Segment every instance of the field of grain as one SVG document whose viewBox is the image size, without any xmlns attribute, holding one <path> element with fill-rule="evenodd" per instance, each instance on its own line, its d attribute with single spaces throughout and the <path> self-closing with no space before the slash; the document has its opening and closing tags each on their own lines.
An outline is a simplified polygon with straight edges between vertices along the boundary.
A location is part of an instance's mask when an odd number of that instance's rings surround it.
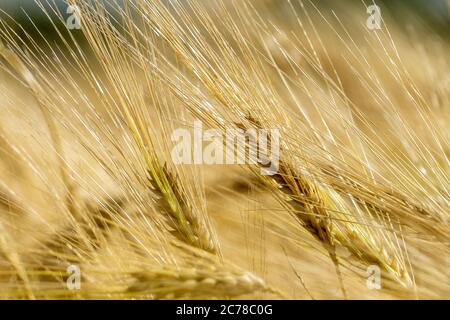
<svg viewBox="0 0 450 320">
<path fill-rule="evenodd" d="M 37 0 L 35 10 L 42 10 L 40 23 L 3 16 L 0 22 L 0 299 L 448 299 L 450 295 L 449 186 L 450 28 L 445 0 L 442 21 L 434 20 L 407 6 L 381 6 L 380 26 L 370 27 L 370 3 L 347 1 L 269 0 L 147 0 L 108 2 L 74 0 L 69 2 L 79 15 Z M 276 151 L 241 164 L 206 163 L 206 150 L 241 156 L 240 151 L 229 150 L 223 138 L 230 130 L 238 140 L 246 132 L 246 152 L 260 154 L 263 145 Z M 199 122 L 204 133 L 214 128 L 215 136 L 202 137 L 202 144 L 188 143 L 193 151 L 181 165 L 174 160 L 175 132 L 189 132 L 192 139 Z M 266 141 L 254 133 L 275 130 L 279 139 Z M 274 164 L 276 170 L 267 174 L 266 169 Z M 196 159 L 196 146 L 204 159 Z"/>
</svg>

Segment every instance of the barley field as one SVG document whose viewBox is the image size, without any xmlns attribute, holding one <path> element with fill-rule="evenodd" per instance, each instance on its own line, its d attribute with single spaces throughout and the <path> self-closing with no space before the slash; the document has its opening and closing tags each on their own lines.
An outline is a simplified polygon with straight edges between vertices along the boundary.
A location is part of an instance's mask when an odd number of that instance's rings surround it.
<svg viewBox="0 0 450 320">
<path fill-rule="evenodd" d="M 446 1 L 329 1 L 291 0 L 139 0 L 107 1 L 81 0 L 60 1 L 32 0 L 20 10 L 12 1 L 0 5 L 0 244 L 0 299 L 450 299 L 450 195 L 449 191 L 450 59 L 450 4 Z"/>
</svg>

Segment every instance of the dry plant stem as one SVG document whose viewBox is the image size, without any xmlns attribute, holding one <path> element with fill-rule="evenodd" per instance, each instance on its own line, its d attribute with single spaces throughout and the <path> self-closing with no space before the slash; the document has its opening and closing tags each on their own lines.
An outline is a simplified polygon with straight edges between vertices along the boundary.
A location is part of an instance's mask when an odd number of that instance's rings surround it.
<svg viewBox="0 0 450 320">
<path fill-rule="evenodd" d="M 306 292 L 307 294 L 311 299 L 311 300 L 315 300 L 315 299 L 306 285 L 302 276 L 297 271 L 290 261 L 287 253 L 285 248 L 283 246 L 283 250 L 285 254 L 287 260 L 292 269 L 296 276 L 299 280 L 302 286 Z"/>
<path fill-rule="evenodd" d="M 15 175 L 17 175 L 21 176 L 23 173 L 23 169 L 19 160 L 20 156 L 17 152 L 5 137 L 2 129 L 0 126 L 0 156 L 2 157 L 2 161 L 4 161 L 10 169 L 11 170 L 13 171 Z"/>
<path fill-rule="evenodd" d="M 22 204 L 7 188 L 3 189 L 0 185 L 0 208 L 2 208 L 9 213 L 11 213 L 21 215 L 26 211 Z"/>
<path fill-rule="evenodd" d="M 20 76 L 27 85 L 34 98 L 36 99 L 46 124 L 52 141 L 59 166 L 60 175 L 66 190 L 66 194 L 65 198 L 66 207 L 70 213 L 75 218 L 79 218 L 74 202 L 73 189 L 73 185 L 70 177 L 68 173 L 67 165 L 65 161 L 61 139 L 56 126 L 51 115 L 46 108 L 47 102 L 46 94 L 45 93 L 37 81 L 34 76 L 19 57 L 18 55 L 4 46 L 2 42 L 0 42 L 0 56 L 4 58 L 9 64 Z"/>
<path fill-rule="evenodd" d="M 29 277 L 19 254 L 13 249 L 11 247 L 12 240 L 9 237 L 7 231 L 4 227 L 2 222 L 0 220 L 0 257 L 3 255 L 9 260 L 12 266 L 16 269 L 18 274 L 20 278 L 23 282 L 25 287 L 25 292 L 29 299 L 35 299 L 35 298 Z"/>
</svg>

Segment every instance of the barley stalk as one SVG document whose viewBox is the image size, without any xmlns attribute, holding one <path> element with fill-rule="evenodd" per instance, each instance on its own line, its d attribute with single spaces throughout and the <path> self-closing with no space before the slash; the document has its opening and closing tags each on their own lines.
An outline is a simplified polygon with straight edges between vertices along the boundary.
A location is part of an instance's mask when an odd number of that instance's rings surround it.
<svg viewBox="0 0 450 320">
<path fill-rule="evenodd" d="M 135 272 L 134 277 L 138 279 L 133 285 L 128 288 L 128 292 L 138 295 L 151 295 L 156 299 L 203 298 L 234 298 L 248 294 L 253 294 L 257 292 L 279 293 L 266 284 L 262 279 L 247 271 L 241 269 L 229 263 L 220 260 L 215 256 L 203 251 L 187 247 L 181 244 L 174 243 L 177 250 L 184 258 L 186 262 L 180 266 L 176 267 L 168 265 L 161 268 L 139 272 Z"/>
<path fill-rule="evenodd" d="M 68 170 L 67 164 L 64 155 L 63 147 L 59 133 L 51 114 L 48 109 L 48 97 L 34 76 L 18 55 L 11 50 L 4 46 L 3 42 L 0 41 L 0 57 L 4 58 L 9 64 L 18 74 L 25 83 L 35 99 L 45 120 L 54 148 L 59 166 L 60 175 L 66 190 L 65 200 L 67 209 L 75 219 L 79 215 L 77 214 L 74 202 L 75 200 L 73 194 L 74 191 L 72 182 Z"/>
<path fill-rule="evenodd" d="M 335 12 L 328 14 L 312 1 L 256 1 L 144 0 L 107 3 L 95 1 L 70 0 L 82 9 L 82 31 L 64 33 L 52 22 L 63 48 L 44 38 L 37 40 L 22 29 L 17 34 L 5 19 L 0 22 L 0 36 L 8 42 L 8 48 L 0 44 L 2 69 L 20 81 L 33 97 L 42 114 L 55 152 L 34 146 L 16 155 L 6 135 L 0 132 L 1 154 L 24 159 L 39 179 L 30 179 L 25 175 L 16 181 L 21 195 L 32 189 L 53 203 L 15 196 L 7 182 L 0 181 L 0 213 L 22 213 L 24 222 L 0 217 L 0 254 L 4 261 L 0 275 L 5 286 L 1 297 L 56 298 L 137 298 L 176 299 L 260 297 L 264 293 L 285 297 L 267 283 L 279 282 L 283 289 L 294 290 L 298 279 L 310 297 L 334 297 L 334 287 L 324 285 L 322 277 L 332 284 L 335 274 L 327 274 L 330 264 L 316 258 L 321 253 L 332 261 L 343 295 L 363 297 L 441 297 L 447 295 L 445 262 L 448 255 L 448 139 L 443 108 L 450 100 L 444 75 L 449 63 L 439 57 L 449 50 L 441 40 L 431 39 L 406 44 L 426 32 L 411 36 L 396 32 L 402 48 L 398 51 L 387 22 L 379 32 L 364 31 L 355 36 L 352 23 L 343 23 Z M 179 123 L 187 127 L 184 111 L 224 134 L 233 128 L 237 134 L 271 128 L 281 131 L 279 170 L 271 176 L 260 173 L 273 159 L 264 154 L 255 164 L 240 166 L 258 179 L 248 180 L 249 189 L 230 191 L 226 167 L 209 187 L 223 197 L 205 200 L 203 177 L 191 167 L 170 165 L 170 135 Z M 359 273 L 369 265 L 378 265 L 383 271 L 382 291 L 362 294 L 366 279 L 347 276 L 344 288 L 342 266 Z M 256 226 L 228 206 L 245 199 L 266 212 L 270 223 Z M 81 265 L 83 289 L 74 294 L 64 289 L 65 263 Z M 41 165 L 55 154 L 65 194 L 63 202 L 54 192 L 53 181 Z M 267 192 L 262 204 L 244 193 L 254 189 Z M 281 19 L 265 6 L 273 2 L 284 11 Z M 100 210 L 80 201 L 85 195 L 102 205 Z M 284 253 L 291 268 L 281 263 L 279 248 L 291 247 Z M 310 263 L 308 272 L 297 273 L 295 264 Z M 13 232 L 30 233 L 12 244 Z M 259 153 L 258 136 L 247 147 Z M 76 32 L 85 35 L 88 47 L 78 42 Z M 61 206 L 69 221 L 57 221 Z M 226 217 L 210 207 L 225 206 Z M 419 52 L 430 43 L 437 51 Z M 220 243 L 210 219 L 221 232 Z M 66 15 L 54 11 L 64 25 Z M 259 248 L 251 247 L 252 241 L 260 241 Z M 42 3 L 37 3 L 52 20 Z M 261 279 L 252 270 L 261 270 Z M 422 59 L 423 64 L 410 63 Z"/>
</svg>

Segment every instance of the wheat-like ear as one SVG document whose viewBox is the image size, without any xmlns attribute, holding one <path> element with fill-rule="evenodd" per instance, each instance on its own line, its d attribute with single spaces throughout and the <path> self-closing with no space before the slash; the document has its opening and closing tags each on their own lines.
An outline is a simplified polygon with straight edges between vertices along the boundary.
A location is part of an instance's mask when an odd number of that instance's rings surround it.
<svg viewBox="0 0 450 320">
<path fill-rule="evenodd" d="M 134 67 L 125 61 L 119 62 L 120 60 L 127 59 L 127 48 L 117 45 L 106 60 L 100 55 L 104 53 L 101 48 L 93 44 L 93 48 L 99 50 L 98 55 L 110 88 L 98 87 L 103 81 L 90 72 L 85 57 L 78 58 L 79 67 L 82 71 L 86 81 L 96 84 L 96 92 L 100 98 L 105 90 L 112 99 L 107 107 L 108 112 L 114 120 L 126 124 L 122 129 L 130 131 L 141 157 L 140 161 L 144 162 L 147 167 L 146 172 L 149 185 L 165 214 L 169 215 L 177 234 L 188 243 L 212 252 L 219 252 L 218 245 L 210 225 L 206 221 L 206 214 L 200 210 L 193 210 L 197 207 L 182 189 L 180 180 L 160 163 L 161 159 L 157 154 L 156 148 L 161 142 L 154 138 L 149 130 L 155 124 L 155 120 L 151 119 L 150 112 L 146 108 L 162 109 L 166 106 L 158 107 L 157 104 L 169 103 L 152 96 L 150 101 L 154 105 L 149 105 L 145 91 L 133 78 Z M 61 173 L 66 185 L 70 187 L 62 152 L 60 139 L 47 108 L 58 104 L 58 95 L 47 97 L 42 87 L 36 80 L 34 76 L 18 56 L 10 50 L 4 47 L 2 52 L 5 58 L 16 71 L 21 75 L 35 97 L 42 109 L 49 127 L 61 165 Z M 68 84 L 76 91 L 82 90 L 77 84 L 77 79 L 68 76 Z M 72 211 L 75 207 L 73 201 L 69 196 L 68 206 Z M 5 34 L 12 44 L 17 46 L 13 39 L 15 35 Z M 92 101 L 86 101 L 95 113 L 97 109 Z M 71 70 L 64 69 L 57 72 L 71 74 Z M 73 124 L 67 124 L 73 127 L 75 132 L 80 132 Z M 97 33 L 93 41 L 100 40 Z M 89 132 L 94 135 L 96 140 L 97 132 Z M 73 48 L 66 48 L 73 54 Z M 121 146 L 115 146 L 120 152 Z M 149 83 L 149 87 L 157 84 Z M 93 32 L 98 33 L 98 29 Z M 96 157 L 100 161 L 105 161 Z"/>
<path fill-rule="evenodd" d="M 186 246 L 180 243 L 172 243 L 174 252 L 180 258 L 180 263 L 176 266 L 167 265 L 157 269 L 136 272 L 133 274 L 137 281 L 127 289 L 130 294 L 143 296 L 149 295 L 157 299 L 166 299 L 231 298 L 236 298 L 244 295 L 268 292 L 280 296 L 281 293 L 267 285 L 265 281 L 250 272 L 241 269 L 230 263 L 223 261 L 216 256 L 201 250 Z"/>
<path fill-rule="evenodd" d="M 192 113 L 211 125 L 218 125 L 225 131 L 227 127 L 232 128 L 237 127 L 234 123 L 228 120 L 227 114 L 234 113 L 241 116 L 248 110 L 247 106 L 259 102 L 259 96 L 252 97 L 237 87 L 227 82 L 228 78 L 220 76 L 229 72 L 231 76 L 237 79 L 244 86 L 248 86 L 247 79 L 241 79 L 239 74 L 234 74 L 233 68 L 229 70 L 223 65 L 218 65 L 222 57 L 227 61 L 231 59 L 227 54 L 232 54 L 225 47 L 219 56 L 206 42 L 198 42 L 205 46 L 203 50 L 193 51 L 185 46 L 186 31 L 182 29 L 173 21 L 174 17 L 164 10 L 163 5 L 150 7 L 143 1 L 141 9 L 149 20 L 163 17 L 167 20 L 167 24 L 161 24 L 159 31 L 164 31 L 163 35 L 168 45 L 172 47 L 181 62 L 202 82 L 212 95 L 224 105 L 224 115 L 210 105 L 206 109 L 204 101 L 209 99 L 198 91 L 191 87 L 190 81 L 181 75 L 180 81 L 176 83 L 168 77 L 163 75 L 164 70 L 153 70 L 158 76 L 162 76 Z M 315 184 L 304 178 L 286 161 L 281 161 L 283 166 L 284 174 L 274 176 L 278 191 L 288 195 L 291 209 L 293 204 L 296 213 L 304 227 L 327 247 L 333 260 L 337 262 L 333 248 L 338 234 L 341 239 L 342 245 L 350 247 L 359 246 L 355 251 L 362 252 L 371 247 L 370 256 L 394 273 L 397 279 L 406 279 L 406 283 L 409 283 L 405 267 L 391 268 L 391 265 L 404 265 L 398 261 L 393 264 L 382 249 L 378 248 L 379 244 L 374 242 L 368 242 L 371 236 L 359 232 L 359 230 L 351 227 L 352 222 L 348 222 L 348 233 L 360 241 L 349 241 L 339 229 L 333 227 L 333 221 L 336 215 L 333 211 L 342 211 L 341 207 L 333 204 L 333 196 L 327 195 L 327 191 L 318 188 Z M 218 71 L 204 59 L 205 51 L 217 64 Z M 145 59 L 137 46 L 136 59 Z M 184 12 L 180 11 L 181 17 L 188 19 Z M 220 38 L 220 34 L 216 34 L 218 41 L 226 41 Z M 136 32 L 132 25 L 128 32 Z M 258 92 L 259 88 L 254 88 L 253 94 Z M 366 263 L 374 260 L 362 259 Z M 308 211 L 303 215 L 299 215 L 303 211 Z M 251 123 L 247 128 L 254 127 Z M 203 41 L 199 36 L 198 41 Z M 207 20 L 207 14 L 203 17 Z M 213 28 L 211 32 L 217 32 Z M 301 190 L 307 190 L 306 194 Z M 261 92 L 262 96 L 266 92 Z M 343 228 L 347 227 L 344 223 Z"/>
<path fill-rule="evenodd" d="M 262 175 L 261 171 L 271 159 L 244 166 L 282 206 L 283 213 L 268 207 L 272 225 L 267 231 L 295 244 L 307 237 L 315 252 L 330 256 L 345 294 L 341 265 L 357 271 L 375 263 L 383 270 L 383 275 L 409 288 L 416 272 L 420 272 L 419 285 L 425 296 L 438 296 L 440 276 L 430 275 L 430 266 L 448 253 L 448 142 L 441 123 L 430 115 L 448 101 L 448 94 L 436 89 L 436 101 L 429 102 L 404 66 L 388 29 L 368 35 L 369 47 L 380 45 L 370 54 L 362 50 L 344 27 L 339 32 L 309 0 L 322 22 L 316 25 L 302 2 L 286 2 L 286 21 L 267 20 L 258 2 L 244 0 L 230 3 L 220 0 L 206 4 L 199 0 L 140 0 L 108 5 L 98 1 L 70 0 L 82 9 L 83 31 L 90 47 L 85 50 L 69 32 L 67 40 L 54 25 L 65 47 L 60 51 L 45 39 L 40 42 L 25 34 L 25 41 L 1 20 L 0 35 L 8 41 L 8 48 L 0 44 L 0 61 L 32 94 L 43 114 L 58 160 L 58 167 L 66 190 L 64 200 L 55 195 L 56 208 L 62 205 L 71 223 L 65 221 L 36 248 L 25 243 L 11 245 L 9 225 L 0 219 L 0 254 L 4 268 L 1 275 L 11 275 L 17 287 L 5 293 L 6 297 L 83 298 L 235 298 L 267 292 L 283 296 L 254 274 L 227 262 L 208 216 L 201 177 L 189 167 L 172 165 L 168 159 L 170 146 L 168 140 L 178 121 L 186 122 L 180 108 L 225 134 L 228 129 L 255 130 L 274 128 L 280 131 L 281 144 L 278 171 L 272 175 Z M 89 173 L 82 172 L 63 149 L 59 129 L 64 127 L 89 155 L 84 161 Z M 85 288 L 73 294 L 63 288 L 65 276 L 60 262 L 82 265 Z M 83 205 L 74 194 L 72 177 L 76 177 L 96 203 L 103 203 L 101 210 Z M 20 203 L 0 185 L 0 212 L 20 211 Z M 328 27 L 327 42 L 321 38 L 322 24 Z M 113 181 L 107 183 L 98 177 L 104 173 Z M 418 112 L 413 122 L 404 114 Z M 427 254 L 420 253 L 428 246 L 437 245 Z M 37 231 L 29 237 L 41 240 L 42 235 Z M 430 75 L 435 67 L 445 64 L 430 64 Z M 383 288 L 388 289 L 391 284 L 383 279 Z M 344 247 L 349 256 L 337 254 Z M 444 268 L 434 265 L 437 274 Z M 34 49 L 25 54 L 22 47 Z M 258 137 L 252 137 L 258 150 Z M 114 200 L 117 193 L 124 202 Z"/>
<path fill-rule="evenodd" d="M 134 273 L 133 275 L 137 280 L 135 284 L 129 287 L 127 291 L 134 296 L 151 296 L 157 299 L 196 299 L 201 298 L 205 299 L 216 298 L 236 298 L 244 295 L 255 294 L 259 292 L 269 291 L 263 280 L 249 272 L 221 265 L 203 268 L 164 267 L 160 269 L 150 270 Z"/>
<path fill-rule="evenodd" d="M 136 280 L 135 284 L 129 287 L 127 291 L 130 295 L 137 296 L 150 296 L 156 299 L 196 299 L 201 298 L 205 299 L 216 298 L 236 298 L 244 295 L 255 294 L 261 292 L 270 291 L 264 281 L 247 271 L 242 270 L 224 265 L 210 265 L 207 267 L 171 267 L 167 266 L 160 269 L 149 270 L 133 273 Z"/>
<path fill-rule="evenodd" d="M 199 228 L 200 223 L 196 221 L 196 217 L 187 212 L 190 208 L 186 204 L 186 200 L 181 193 L 177 192 L 176 184 L 178 183 L 164 168 L 157 165 L 157 172 L 151 173 L 149 181 L 158 198 L 157 203 L 162 212 L 169 215 L 172 227 L 176 230 L 175 234 L 181 239 L 191 244 L 215 253 L 215 248 L 211 246 L 212 243 L 207 233 L 202 233 L 203 229 Z"/>
<path fill-rule="evenodd" d="M 294 215 L 308 232 L 323 244 L 335 266 L 339 277 L 341 278 L 336 250 L 336 245 L 342 245 L 353 254 L 353 257 L 368 265 L 375 264 L 382 266 L 396 280 L 408 287 L 412 281 L 405 266 L 402 262 L 401 256 L 393 256 L 383 246 L 383 242 L 374 240 L 370 233 L 366 233 L 363 228 L 358 227 L 358 221 L 352 217 L 343 200 L 335 190 L 318 185 L 310 178 L 302 176 L 286 161 L 281 150 L 281 158 L 279 162 L 279 170 L 272 175 L 263 175 L 257 170 L 253 171 L 260 179 L 278 192 L 282 193 L 287 197 L 280 197 L 281 204 L 289 204 Z M 248 125 L 258 129 L 262 128 L 262 123 L 247 115 Z M 271 159 L 261 158 L 257 164 L 263 169 L 264 164 L 271 163 Z M 385 243 L 396 252 L 388 239 Z M 247 128 L 238 122 L 237 126 L 242 129 Z M 258 137 L 253 137 L 254 140 L 258 146 Z M 346 221 L 342 226 L 341 220 Z"/>
<path fill-rule="evenodd" d="M 169 215 L 178 234 L 182 238 L 188 243 L 212 252 L 218 252 L 219 248 L 211 227 L 207 221 L 206 213 L 199 210 L 194 210 L 196 206 L 181 185 L 182 181 L 165 166 L 161 164 L 164 160 L 156 153 L 165 147 L 167 137 L 163 137 L 163 142 L 157 137 L 156 128 L 164 129 L 166 119 L 152 119 L 151 110 L 159 110 L 171 107 L 170 102 L 155 94 L 152 88 L 159 87 L 158 82 L 150 74 L 145 73 L 144 85 L 138 82 L 134 75 L 136 71 L 145 68 L 145 61 L 130 59 L 129 48 L 125 43 L 115 41 L 113 31 L 106 18 L 88 11 L 86 13 L 85 27 L 86 35 L 112 88 L 112 94 L 116 100 L 113 106 L 115 111 L 120 115 L 132 134 L 141 156 L 147 167 L 148 181 L 152 190 L 154 191 L 165 214 Z M 102 34 L 110 38 L 114 46 L 108 48 L 102 39 Z M 96 5 L 95 8 L 102 12 L 101 8 Z M 80 4 L 81 8 L 85 8 L 85 4 Z M 157 112 L 157 118 L 163 116 Z M 153 132 L 148 129 L 154 126 Z"/>
<path fill-rule="evenodd" d="M 178 176 L 173 174 L 168 166 L 164 165 L 162 169 L 175 196 L 179 201 L 180 208 L 186 220 L 185 223 L 191 227 L 194 232 L 194 236 L 199 239 L 189 239 L 187 233 L 180 230 L 176 212 L 173 209 L 167 198 L 163 195 L 161 191 L 151 178 L 149 181 L 152 186 L 154 191 L 159 198 L 156 204 L 161 213 L 167 215 L 166 220 L 173 231 L 172 232 L 176 237 L 188 243 L 200 243 L 205 245 L 198 246 L 212 252 L 216 252 L 216 250 L 210 232 L 206 226 L 196 217 L 193 205 L 189 204 L 184 190 Z"/>
<path fill-rule="evenodd" d="M 180 85 L 180 81 L 172 87 L 192 113 L 211 125 L 219 125 L 223 130 L 236 126 L 231 122 L 226 122 L 227 114 L 233 113 L 237 116 L 250 112 L 256 112 L 252 108 L 261 109 L 260 118 L 271 118 L 266 114 L 276 109 L 275 105 L 269 110 L 269 101 L 264 103 L 265 91 L 256 85 L 251 90 L 254 96 L 248 94 L 249 79 L 239 73 L 234 73 L 234 69 L 227 69 L 225 64 L 219 64 L 220 61 L 231 61 L 235 54 L 226 47 L 226 42 L 212 25 L 208 25 L 208 15 L 199 9 L 198 18 L 210 27 L 222 49 L 218 54 L 199 34 L 196 43 L 198 51 L 185 46 L 186 30 L 182 30 L 163 6 L 151 8 L 142 3 L 142 10 L 149 19 L 160 17 L 167 19 L 167 25 L 161 23 L 158 32 L 163 31 L 164 38 L 180 60 L 204 85 L 211 94 L 225 106 L 224 116 L 217 109 L 211 108 L 211 103 L 206 109 L 203 101 L 208 98 L 194 89 L 187 89 L 188 93 L 181 89 L 190 87 L 189 80 L 179 77 L 187 81 Z M 409 285 L 411 281 L 402 254 L 402 249 L 378 230 L 376 231 L 366 227 L 357 227 L 361 222 L 354 218 L 349 210 L 354 205 L 348 206 L 338 188 L 319 186 L 309 178 L 305 179 L 287 160 L 281 161 L 285 174 L 275 176 L 278 191 L 288 195 L 295 212 L 310 211 L 305 215 L 312 215 L 316 218 L 303 216 L 301 220 L 311 232 L 329 247 L 339 239 L 339 243 L 349 249 L 355 257 L 365 264 L 377 263 L 381 265 L 403 284 Z M 354 210 L 367 212 L 374 220 L 381 213 L 388 214 L 387 221 L 383 218 L 377 221 L 389 229 L 392 224 L 387 210 L 373 209 L 373 199 L 361 199 L 361 192 L 356 189 L 353 195 L 361 203 L 354 206 Z M 177 7 L 179 17 L 189 19 L 181 7 Z M 296 145 L 286 147 L 294 158 L 299 156 L 294 153 Z M 280 127 L 274 123 L 279 119 L 269 123 L 268 127 Z M 245 46 L 244 53 L 251 54 Z M 173 83 L 171 79 L 166 79 L 168 83 Z M 333 248 L 330 255 L 334 257 Z M 236 34 L 239 40 L 242 35 Z M 259 79 L 257 85 L 263 82 Z M 252 127 L 251 124 L 243 129 Z M 349 222 L 335 222 L 340 220 Z M 192 100 L 187 101 L 186 96 Z M 239 63 L 238 59 L 233 63 Z"/>
</svg>

